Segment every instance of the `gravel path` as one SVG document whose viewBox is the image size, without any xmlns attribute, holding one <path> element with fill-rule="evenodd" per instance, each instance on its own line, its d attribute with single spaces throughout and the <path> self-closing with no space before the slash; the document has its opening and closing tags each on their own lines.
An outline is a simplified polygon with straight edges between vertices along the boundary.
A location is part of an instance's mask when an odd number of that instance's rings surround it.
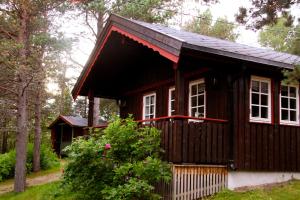
<svg viewBox="0 0 300 200">
<path fill-rule="evenodd" d="M 61 172 L 56 172 L 54 173 L 53 173 L 45 175 L 32 178 L 28 178 L 26 179 L 26 183 L 27 187 L 38 185 L 44 184 L 52 182 L 57 181 L 59 180 L 61 176 Z M 0 194 L 1 194 L 13 191 L 13 183 L 1 186 L 0 187 Z"/>
</svg>

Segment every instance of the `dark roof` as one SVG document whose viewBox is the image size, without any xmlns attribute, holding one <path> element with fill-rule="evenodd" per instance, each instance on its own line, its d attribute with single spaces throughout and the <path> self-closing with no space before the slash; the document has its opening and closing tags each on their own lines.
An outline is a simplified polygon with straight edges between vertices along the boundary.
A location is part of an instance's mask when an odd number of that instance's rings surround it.
<svg viewBox="0 0 300 200">
<path fill-rule="evenodd" d="M 57 122 L 62 121 L 70 125 L 70 126 L 77 127 L 86 127 L 88 126 L 88 122 L 86 118 L 84 118 L 77 116 L 69 116 L 59 115 L 51 124 L 49 127 L 50 128 L 54 126 Z M 106 126 L 107 124 L 107 122 L 103 120 L 99 119 L 98 125 L 96 126 Z"/>
<path fill-rule="evenodd" d="M 76 98 L 80 91 L 84 82 L 100 53 L 102 48 L 106 41 L 106 35 L 110 33 L 110 28 L 114 26 L 149 43 L 150 43 L 179 58 L 182 49 L 191 49 L 196 51 L 209 53 L 251 62 L 264 64 L 280 68 L 293 69 L 295 64 L 300 64 L 300 58 L 299 56 L 278 52 L 272 50 L 259 48 L 219 39 L 215 38 L 175 29 L 164 26 L 165 25 L 152 24 L 135 20 L 127 19 L 117 15 L 111 14 L 103 30 L 100 35 L 92 52 L 85 66 L 72 91 L 73 98 Z"/>
<path fill-rule="evenodd" d="M 70 126 L 77 127 L 86 127 L 88 123 L 87 124 L 87 119 L 85 118 L 80 117 L 76 116 L 66 116 L 60 115 L 50 124 L 49 128 L 53 127 L 57 122 L 62 121 L 70 125 Z"/>
<path fill-rule="evenodd" d="M 239 59 L 249 61 L 265 64 L 272 65 L 285 68 L 293 68 L 295 64 L 300 64 L 300 57 L 295 55 L 275 51 L 268 49 L 259 48 L 233 42 L 216 38 L 198 34 L 185 31 L 181 30 L 177 30 L 163 25 L 156 24 L 152 24 L 135 20 L 129 20 L 133 23 L 135 23 L 147 28 L 155 31 L 178 40 L 182 42 L 182 47 L 220 55 Z"/>
</svg>

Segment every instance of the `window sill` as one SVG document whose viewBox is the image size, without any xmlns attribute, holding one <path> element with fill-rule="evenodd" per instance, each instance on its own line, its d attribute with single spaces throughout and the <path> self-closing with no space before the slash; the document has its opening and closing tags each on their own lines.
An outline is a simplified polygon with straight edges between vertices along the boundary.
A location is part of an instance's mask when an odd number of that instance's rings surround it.
<svg viewBox="0 0 300 200">
<path fill-rule="evenodd" d="M 250 119 L 249 123 L 265 124 L 272 125 L 275 124 L 270 121 L 266 121 L 252 120 Z"/>
<path fill-rule="evenodd" d="M 299 127 L 300 126 L 299 122 L 295 123 L 283 122 L 282 121 L 278 124 L 281 125 L 286 126 L 290 126 Z"/>
</svg>

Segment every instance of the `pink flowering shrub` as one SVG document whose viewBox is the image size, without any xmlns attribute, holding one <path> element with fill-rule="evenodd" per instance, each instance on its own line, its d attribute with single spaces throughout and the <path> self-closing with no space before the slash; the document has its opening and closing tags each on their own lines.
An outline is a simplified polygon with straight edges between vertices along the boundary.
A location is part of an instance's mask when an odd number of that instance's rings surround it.
<svg viewBox="0 0 300 200">
<path fill-rule="evenodd" d="M 159 195 L 153 192 L 154 184 L 161 180 L 169 181 L 171 177 L 170 167 L 167 163 L 162 161 L 160 157 L 162 151 L 160 147 L 160 131 L 152 127 L 139 127 L 137 123 L 131 118 L 124 119 L 115 118 L 106 129 L 100 131 L 86 140 L 82 138 L 75 141 L 67 150 L 70 160 L 70 164 L 66 167 L 63 179 L 63 188 L 68 191 L 77 194 L 78 199 L 107 199 L 111 200 L 120 199 L 160 199 Z"/>
</svg>

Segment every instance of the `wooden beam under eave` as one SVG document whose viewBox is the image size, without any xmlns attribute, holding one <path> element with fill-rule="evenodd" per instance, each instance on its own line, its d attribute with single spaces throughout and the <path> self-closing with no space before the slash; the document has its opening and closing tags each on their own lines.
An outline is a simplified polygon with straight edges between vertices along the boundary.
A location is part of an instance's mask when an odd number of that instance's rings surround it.
<svg viewBox="0 0 300 200">
<path fill-rule="evenodd" d="M 94 104 L 94 91 L 90 89 L 88 95 L 89 104 L 88 107 L 88 127 L 92 127 L 93 125 L 93 116 L 94 112 L 93 114 Z"/>
</svg>

